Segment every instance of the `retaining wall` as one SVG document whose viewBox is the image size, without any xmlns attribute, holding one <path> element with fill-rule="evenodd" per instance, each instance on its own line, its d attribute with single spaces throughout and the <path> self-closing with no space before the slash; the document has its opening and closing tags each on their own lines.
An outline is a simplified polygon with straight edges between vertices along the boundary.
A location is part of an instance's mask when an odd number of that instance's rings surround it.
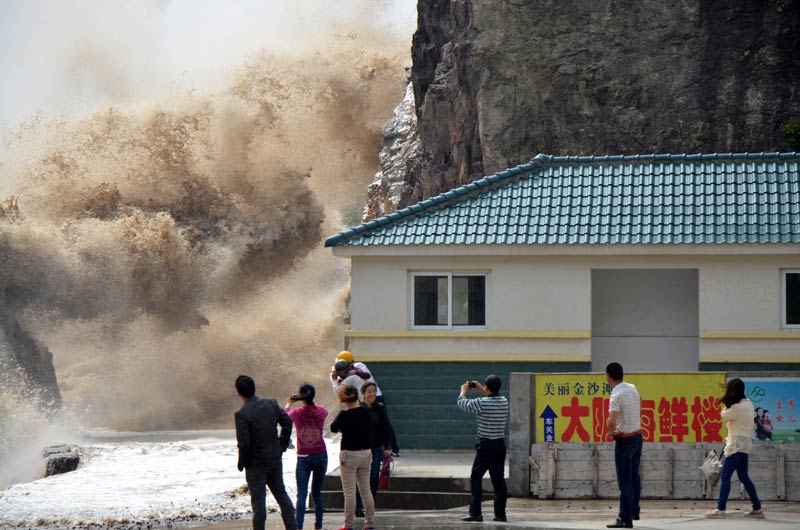
<svg viewBox="0 0 800 530">
<path fill-rule="evenodd" d="M 528 461 L 531 468 L 529 494 L 541 498 L 569 499 L 574 498 L 617 498 L 619 493 L 616 481 L 613 443 L 532 444 Z M 640 470 L 642 481 L 642 498 L 659 499 L 714 499 L 718 497 L 719 483 L 711 489 L 698 468 L 712 448 L 721 451 L 722 444 L 644 443 Z M 781 500 L 800 501 L 800 446 L 779 444 L 760 444 L 753 447 L 749 460 L 749 471 L 760 498 L 767 501 Z M 747 497 L 735 474 L 731 499 Z"/>
</svg>

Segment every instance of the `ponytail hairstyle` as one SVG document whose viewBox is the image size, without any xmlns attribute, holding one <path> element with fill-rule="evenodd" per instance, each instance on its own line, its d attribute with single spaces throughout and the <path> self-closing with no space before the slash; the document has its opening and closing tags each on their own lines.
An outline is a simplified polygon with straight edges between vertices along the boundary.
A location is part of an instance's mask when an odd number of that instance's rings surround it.
<svg viewBox="0 0 800 530">
<path fill-rule="evenodd" d="M 353 403 L 358 401 L 358 392 L 356 388 L 349 385 L 345 385 L 340 388 L 338 392 L 338 398 L 341 403 Z"/>
<path fill-rule="evenodd" d="M 315 389 L 313 385 L 307 382 L 300 386 L 299 390 L 299 394 L 300 398 L 304 401 L 306 405 L 313 406 L 314 404 L 315 393 Z"/>
<path fill-rule="evenodd" d="M 746 398 L 745 393 L 745 386 L 743 381 L 739 378 L 733 378 L 728 381 L 726 385 L 726 391 L 720 400 L 726 408 L 728 408 Z"/>
</svg>

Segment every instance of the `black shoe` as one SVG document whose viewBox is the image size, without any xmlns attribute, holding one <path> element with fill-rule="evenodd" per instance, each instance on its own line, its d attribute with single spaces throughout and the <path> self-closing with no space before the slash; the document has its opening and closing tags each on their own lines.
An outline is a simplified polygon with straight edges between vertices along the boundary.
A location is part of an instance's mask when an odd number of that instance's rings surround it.
<svg viewBox="0 0 800 530">
<path fill-rule="evenodd" d="M 610 524 L 607 525 L 607 528 L 633 528 L 633 524 L 629 522 L 625 522 L 621 519 L 618 518 L 614 523 Z"/>
<path fill-rule="evenodd" d="M 355 516 L 361 518 L 365 517 L 365 513 L 362 511 L 356 511 Z"/>
<path fill-rule="evenodd" d="M 639 514 L 636 514 L 632 515 L 632 520 L 640 520 L 640 516 Z"/>
<path fill-rule="evenodd" d="M 476 516 L 468 515 L 470 516 L 462 517 L 461 519 L 462 521 L 467 522 L 483 522 L 483 517 L 479 515 L 480 516 Z"/>
<path fill-rule="evenodd" d="M 505 516 L 495 516 L 493 519 L 493 521 L 498 522 L 507 522 L 507 517 Z"/>
</svg>

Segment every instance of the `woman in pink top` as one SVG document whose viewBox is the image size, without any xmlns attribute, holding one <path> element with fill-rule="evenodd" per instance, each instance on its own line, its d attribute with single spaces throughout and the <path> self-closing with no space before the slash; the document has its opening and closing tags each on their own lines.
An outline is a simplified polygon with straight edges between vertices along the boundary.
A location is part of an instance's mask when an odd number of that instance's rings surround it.
<svg viewBox="0 0 800 530">
<path fill-rule="evenodd" d="M 297 491 L 296 511 L 297 527 L 302 530 L 308 493 L 308 486 L 309 478 L 313 474 L 311 491 L 315 512 L 315 529 L 322 529 L 323 521 L 322 487 L 327 468 L 327 452 L 323 435 L 323 428 L 328 411 L 323 407 L 314 404 L 315 389 L 310 383 L 304 383 L 299 389 L 298 393 L 287 399 L 285 407 L 295 426 L 297 442 L 297 462 L 296 469 Z M 303 406 L 297 409 L 291 410 L 292 405 L 297 402 L 304 402 Z"/>
</svg>

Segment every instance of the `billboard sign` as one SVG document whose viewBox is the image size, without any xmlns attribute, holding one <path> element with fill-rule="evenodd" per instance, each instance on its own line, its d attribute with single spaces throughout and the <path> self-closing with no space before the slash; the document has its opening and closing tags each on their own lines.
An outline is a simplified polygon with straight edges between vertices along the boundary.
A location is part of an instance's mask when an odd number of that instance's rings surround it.
<svg viewBox="0 0 800 530">
<path fill-rule="evenodd" d="M 723 442 L 725 434 L 719 399 L 724 392 L 725 374 L 721 372 L 665 373 L 626 374 L 624 381 L 636 385 L 642 400 L 641 414 L 643 438 L 648 442 Z M 611 441 L 606 425 L 611 388 L 606 382 L 605 373 L 569 373 L 565 374 L 537 374 L 535 378 L 535 404 L 536 440 L 540 442 L 596 442 Z"/>
<path fill-rule="evenodd" d="M 756 416 L 753 434 L 753 440 L 770 441 L 781 441 L 791 443 L 800 443 L 800 437 L 800 382 L 799 378 L 775 378 L 743 377 L 747 397 L 752 401 L 756 411 Z"/>
</svg>

